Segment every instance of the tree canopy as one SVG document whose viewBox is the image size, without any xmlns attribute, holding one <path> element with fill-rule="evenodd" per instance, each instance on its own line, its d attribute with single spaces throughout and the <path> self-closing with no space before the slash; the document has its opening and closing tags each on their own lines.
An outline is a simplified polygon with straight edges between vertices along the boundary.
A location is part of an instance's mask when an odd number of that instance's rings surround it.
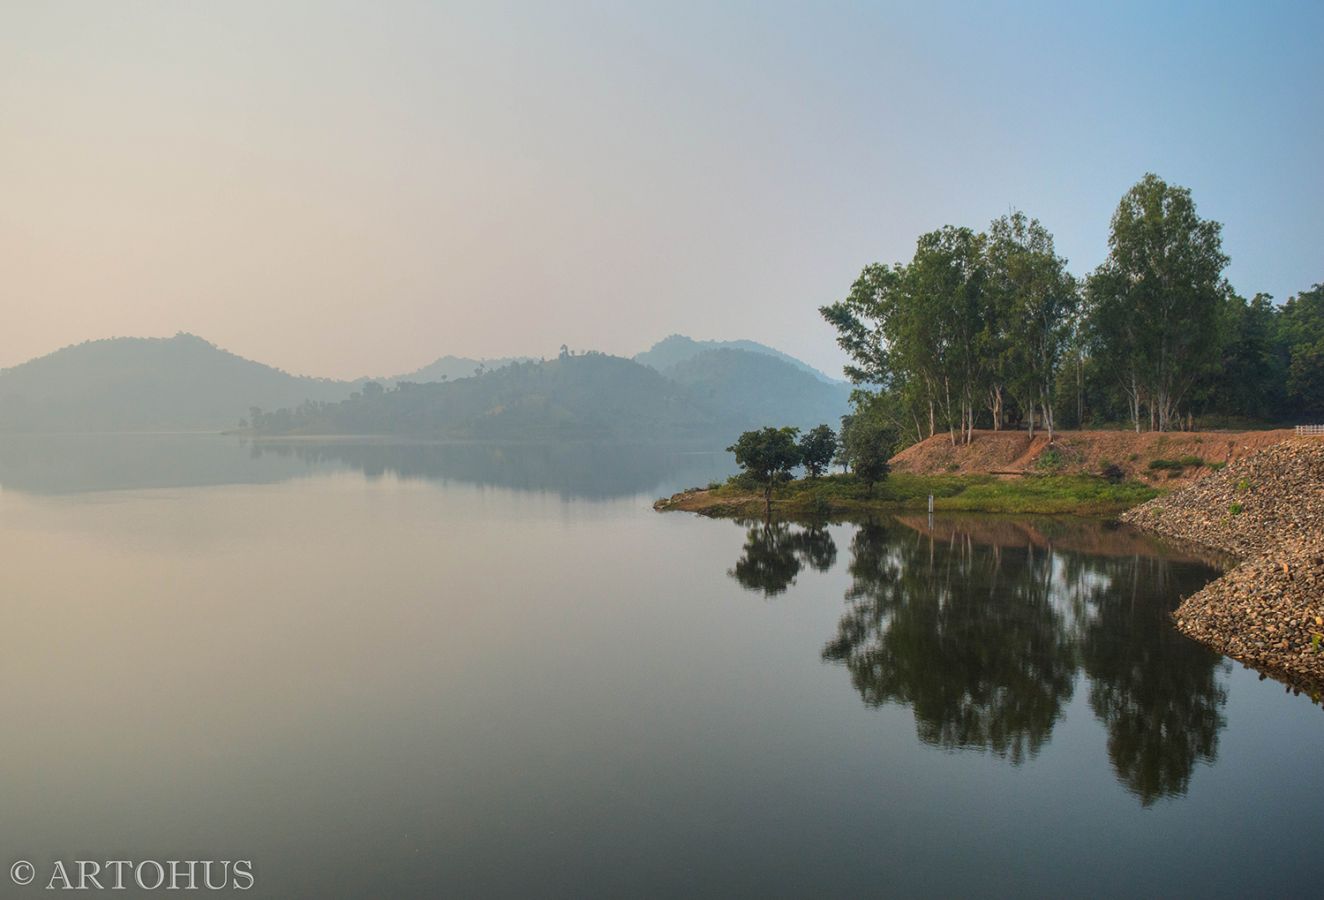
<svg viewBox="0 0 1324 900">
<path fill-rule="evenodd" d="M 1071 275 L 1046 226 L 1018 210 L 994 220 L 984 232 L 950 225 L 919 236 L 910 261 L 867 264 L 842 300 L 819 308 L 850 360 L 844 372 L 856 385 L 853 414 L 888 422 L 903 444 L 947 431 L 953 444 L 971 439 L 975 428 L 1044 427 L 1051 438 L 1056 428 L 1126 422 L 1135 429 L 1173 430 L 1199 416 L 1282 421 L 1324 415 L 1324 288 L 1318 285 L 1278 306 L 1264 293 L 1245 300 L 1222 277 L 1229 261 L 1222 248 L 1220 223 L 1200 217 L 1190 191 L 1148 173 L 1123 195 L 1110 223 L 1107 259 L 1083 280 Z"/>
</svg>

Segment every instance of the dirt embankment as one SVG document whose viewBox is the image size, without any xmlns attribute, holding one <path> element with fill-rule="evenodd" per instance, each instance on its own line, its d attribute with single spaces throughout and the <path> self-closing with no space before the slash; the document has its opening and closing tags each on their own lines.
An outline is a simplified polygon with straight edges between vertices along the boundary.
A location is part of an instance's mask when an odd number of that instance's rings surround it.
<svg viewBox="0 0 1324 900">
<path fill-rule="evenodd" d="M 1293 436 L 1290 430 L 1242 432 L 1188 432 L 1058 431 L 1050 444 L 1046 433 L 1037 433 L 1032 440 L 1025 431 L 975 431 L 972 443 L 953 446 L 948 435 L 938 434 L 903 451 L 891 460 L 895 471 L 922 474 L 1100 474 L 1110 466 L 1116 466 L 1123 477 L 1159 485 L 1180 484 L 1203 477 L 1220 466 Z M 1150 467 L 1157 460 L 1160 467 Z"/>
<path fill-rule="evenodd" d="M 1237 659 L 1314 688 L 1324 687 L 1324 437 L 1291 438 L 1233 462 L 1224 469 L 1123 514 L 1123 520 L 1147 529 L 1221 550 L 1240 559 L 1243 563 L 1186 600 L 1173 615 L 1178 627 L 1185 633 Z"/>
</svg>

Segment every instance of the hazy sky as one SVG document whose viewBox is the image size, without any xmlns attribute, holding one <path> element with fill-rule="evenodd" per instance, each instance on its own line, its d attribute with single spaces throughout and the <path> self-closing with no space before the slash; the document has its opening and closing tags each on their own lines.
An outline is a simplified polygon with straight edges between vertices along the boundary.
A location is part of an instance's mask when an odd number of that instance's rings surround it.
<svg viewBox="0 0 1324 900">
<path fill-rule="evenodd" d="M 396 373 L 445 355 L 554 354 L 560 343 L 630 355 L 669 333 L 762 340 L 836 372 L 842 359 L 815 308 L 842 296 L 864 263 L 909 258 L 917 234 L 946 223 L 980 226 L 1016 205 L 1046 223 L 1078 274 L 1104 258 L 1108 220 L 1121 194 L 1148 170 L 1192 189 L 1201 214 L 1222 221 L 1232 284 L 1243 293 L 1265 290 L 1281 299 L 1324 278 L 1324 54 L 1324 3 L 1034 4 L 521 3 L 143 2 L 0 2 L 0 367 L 88 338 L 194 332 L 238 353 L 297 372 L 331 376 Z"/>
</svg>

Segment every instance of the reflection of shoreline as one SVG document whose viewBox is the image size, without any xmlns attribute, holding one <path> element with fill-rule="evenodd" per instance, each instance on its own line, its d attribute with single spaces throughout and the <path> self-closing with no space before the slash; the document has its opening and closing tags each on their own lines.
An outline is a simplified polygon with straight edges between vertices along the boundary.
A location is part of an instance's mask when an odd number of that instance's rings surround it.
<svg viewBox="0 0 1324 900">
<path fill-rule="evenodd" d="M 255 456 L 293 457 L 314 465 L 334 464 L 357 469 L 372 479 L 388 473 L 403 480 L 452 481 L 524 491 L 556 493 L 565 498 L 606 499 L 649 493 L 659 484 L 684 477 L 708 479 L 718 472 L 725 473 L 729 465 L 718 452 L 649 444 L 479 442 L 389 441 L 360 438 L 334 442 L 256 441 L 251 444 Z"/>
<path fill-rule="evenodd" d="M 960 535 L 977 543 L 993 546 L 1028 546 L 1106 556 L 1119 556 L 1160 554 L 1166 559 L 1200 563 L 1218 569 L 1226 568 L 1231 562 L 1227 557 L 1193 543 L 1157 538 L 1151 534 L 1124 524 L 1072 516 L 1013 516 L 1004 514 L 944 513 L 930 517 L 923 514 L 912 513 L 894 515 L 896 521 L 921 534 L 946 541 Z"/>
<path fill-rule="evenodd" d="M 608 499 L 653 493 L 662 484 L 701 483 L 730 474 L 727 455 L 681 445 L 568 443 L 548 444 L 405 441 L 353 436 L 331 440 L 304 438 L 256 441 L 218 435 L 25 435 L 0 438 L 0 488 L 39 496 L 106 491 L 280 483 L 317 473 L 349 469 L 372 479 L 387 474 L 406 480 L 463 483 L 561 495 L 564 499 Z"/>
</svg>

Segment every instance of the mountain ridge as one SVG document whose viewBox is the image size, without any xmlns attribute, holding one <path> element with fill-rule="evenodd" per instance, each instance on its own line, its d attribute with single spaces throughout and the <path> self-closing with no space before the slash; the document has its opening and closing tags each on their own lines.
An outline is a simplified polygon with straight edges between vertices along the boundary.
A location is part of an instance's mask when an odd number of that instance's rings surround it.
<svg viewBox="0 0 1324 900">
<path fill-rule="evenodd" d="M 386 432 L 411 433 L 421 429 L 401 419 L 399 391 L 480 381 L 504 371 L 511 387 L 485 408 L 480 400 L 497 382 L 484 381 L 481 389 L 466 387 L 452 394 L 427 395 L 441 405 L 469 417 L 467 426 L 437 423 L 435 408 L 427 430 L 520 438 L 519 423 L 526 425 L 530 435 L 639 433 L 661 438 L 668 430 L 725 435 L 739 425 L 833 423 L 845 410 L 848 387 L 827 382 L 802 363 L 786 361 L 781 353 L 736 349 L 733 342 L 657 342 L 684 351 L 663 373 L 645 363 L 595 352 L 572 354 L 564 350 L 557 359 L 543 361 L 514 357 L 480 360 L 447 355 L 416 371 L 391 379 L 338 380 L 295 375 L 235 354 L 192 334 L 181 332 L 170 338 L 111 338 L 71 345 L 0 372 L 0 433 L 64 432 L 209 431 L 249 427 L 255 407 L 264 417 L 282 409 L 305 430 L 316 411 L 336 434 L 363 427 L 366 406 L 330 415 L 329 408 L 355 398 L 377 400 Z M 557 381 L 555 365 L 588 358 L 606 384 Z M 653 420 L 640 413 L 652 409 Z"/>
</svg>

